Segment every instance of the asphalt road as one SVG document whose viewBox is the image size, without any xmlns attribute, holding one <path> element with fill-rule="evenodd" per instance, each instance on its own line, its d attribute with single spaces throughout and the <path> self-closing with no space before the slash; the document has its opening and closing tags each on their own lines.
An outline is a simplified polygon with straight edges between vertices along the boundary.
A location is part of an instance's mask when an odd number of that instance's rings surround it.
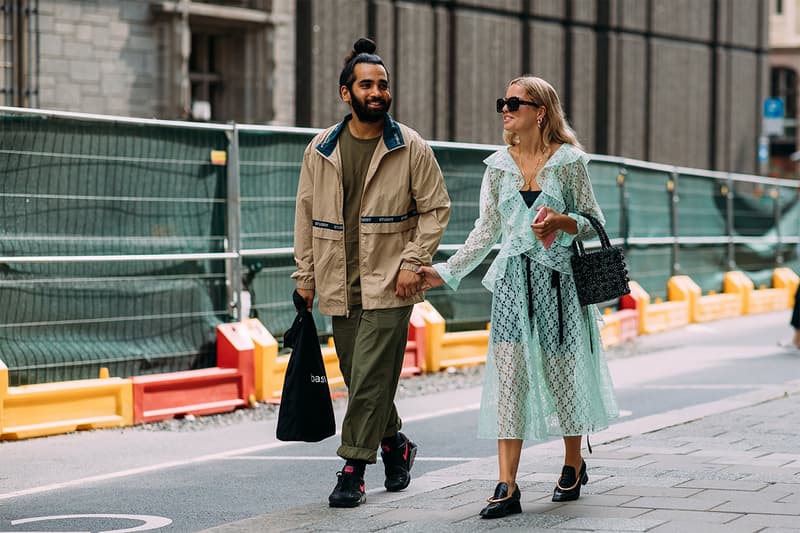
<svg viewBox="0 0 800 533">
<path fill-rule="evenodd" d="M 282 443 L 275 440 L 274 420 L 242 422 L 222 427 L 207 427 L 194 431 L 149 431 L 138 428 L 86 432 L 0 444 L 0 532 L 144 531 L 191 532 L 293 506 L 325 501 L 343 461 L 334 456 L 338 441 L 335 437 L 316 444 Z M 625 348 L 612 350 L 610 366 L 624 420 L 662 414 L 685 407 L 714 401 L 761 387 L 800 378 L 800 353 L 777 347 L 777 341 L 789 337 L 788 313 L 781 312 L 727 320 L 639 338 Z M 399 401 L 407 434 L 421 446 L 412 474 L 418 477 L 434 470 L 496 454 L 496 442 L 475 439 L 479 389 L 474 387 Z M 384 490 L 381 462 L 367 469 L 367 492 Z"/>
</svg>

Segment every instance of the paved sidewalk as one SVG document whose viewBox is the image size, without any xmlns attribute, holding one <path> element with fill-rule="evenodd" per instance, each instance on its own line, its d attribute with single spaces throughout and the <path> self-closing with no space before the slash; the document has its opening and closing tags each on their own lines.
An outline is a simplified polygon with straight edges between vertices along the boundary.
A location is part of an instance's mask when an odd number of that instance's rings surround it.
<svg viewBox="0 0 800 533">
<path fill-rule="evenodd" d="M 355 509 L 330 509 L 325 502 L 276 512 L 207 530 L 216 533 L 321 531 L 330 532 L 368 531 L 409 532 L 536 531 L 623 531 L 724 533 L 800 531 L 800 380 L 777 387 L 762 389 L 731 398 L 655 416 L 620 423 L 592 437 L 594 453 L 586 456 L 590 479 L 577 502 L 557 504 L 549 500 L 561 467 L 562 449 L 559 440 L 524 448 L 519 473 L 523 514 L 495 520 L 482 520 L 477 515 L 496 483 L 496 458 L 483 459 L 432 472 L 414 480 L 406 492 L 388 493 L 381 489 L 368 490 L 367 503 Z"/>
</svg>

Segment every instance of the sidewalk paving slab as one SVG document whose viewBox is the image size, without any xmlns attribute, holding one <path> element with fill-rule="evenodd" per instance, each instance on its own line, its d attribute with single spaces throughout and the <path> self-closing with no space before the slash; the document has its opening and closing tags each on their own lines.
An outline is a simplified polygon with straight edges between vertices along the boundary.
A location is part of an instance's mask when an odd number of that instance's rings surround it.
<svg viewBox="0 0 800 533">
<path fill-rule="evenodd" d="M 383 531 L 391 533 L 441 532 L 465 533 L 474 531 L 511 532 L 612 532 L 755 533 L 800 532 L 800 381 L 789 381 L 782 386 L 750 391 L 731 398 L 655 416 L 621 422 L 593 436 L 595 453 L 586 457 L 590 479 L 577 502 L 555 503 L 549 501 L 562 458 L 561 441 L 550 441 L 523 449 L 518 481 L 522 495 L 523 513 L 495 520 L 482 520 L 477 516 L 496 483 L 496 457 L 478 459 L 432 472 L 415 479 L 407 490 L 396 494 L 377 489 L 367 492 L 367 503 L 355 509 L 330 509 L 321 494 L 320 503 L 280 511 L 209 529 L 206 533 Z"/>
</svg>

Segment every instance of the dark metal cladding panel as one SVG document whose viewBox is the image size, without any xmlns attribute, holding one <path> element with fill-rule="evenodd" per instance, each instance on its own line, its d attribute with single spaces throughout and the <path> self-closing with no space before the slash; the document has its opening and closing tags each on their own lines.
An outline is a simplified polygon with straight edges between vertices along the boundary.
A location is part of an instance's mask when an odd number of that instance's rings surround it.
<svg viewBox="0 0 800 533">
<path fill-rule="evenodd" d="M 436 56 L 434 85 L 433 92 L 435 96 L 435 103 L 431 110 L 434 121 L 434 133 L 433 138 L 441 140 L 456 140 L 451 135 L 449 127 L 449 110 L 455 97 L 451 90 L 450 79 L 450 67 L 451 57 L 450 40 L 451 32 L 449 11 L 443 7 L 436 7 L 435 12 L 435 36 Z"/>
<path fill-rule="evenodd" d="M 732 85 L 731 90 L 732 102 L 753 102 L 754 105 L 734 104 L 730 111 L 732 130 L 741 133 L 732 139 L 730 148 L 732 155 L 732 169 L 757 169 L 757 145 L 761 119 L 761 107 L 758 103 L 762 101 L 764 93 L 759 94 L 758 76 L 760 73 L 756 54 L 747 51 L 731 50 L 731 56 L 732 70 L 736 75 L 739 82 Z"/>
<path fill-rule="evenodd" d="M 642 134 L 646 125 L 646 99 L 647 83 L 646 79 L 647 43 L 643 36 L 621 34 L 616 41 L 615 55 L 617 59 L 612 76 L 613 97 L 609 103 L 610 109 L 609 115 L 615 118 L 616 148 L 612 147 L 612 153 L 625 157 L 640 159 L 646 159 L 646 138 Z"/>
<path fill-rule="evenodd" d="M 565 50 L 565 33 L 563 24 L 550 22 L 532 22 L 531 27 L 531 54 L 533 68 L 530 73 L 547 80 L 555 89 L 562 96 L 565 85 L 565 62 L 559 58 L 564 58 Z"/>
<path fill-rule="evenodd" d="M 494 106 L 495 99 L 503 95 L 508 81 L 521 74 L 521 54 L 515 51 L 515 44 L 521 42 L 522 24 L 518 18 L 484 14 L 479 15 L 468 11 L 457 13 L 455 73 L 456 85 L 455 138 L 461 141 L 495 143 L 501 142 L 502 125 Z"/>
<path fill-rule="evenodd" d="M 765 24 L 768 19 L 768 9 L 761 9 L 761 16 L 757 16 L 760 0 L 719 0 L 720 32 L 719 39 L 721 43 L 734 46 L 755 47 L 766 47 L 766 30 Z"/>
<path fill-rule="evenodd" d="M 523 9 L 524 4 L 523 0 L 457 0 L 454 2 L 460 6 L 466 6 L 502 10 L 517 13 L 521 13 Z"/>
<path fill-rule="evenodd" d="M 402 37 L 398 42 L 395 58 L 396 63 L 393 68 L 395 105 L 394 110 L 397 118 L 415 129 L 428 139 L 434 137 L 434 113 L 432 112 L 436 97 L 435 91 L 436 61 L 436 31 L 435 12 L 430 6 L 411 4 L 397 4 L 397 32 Z"/>
<path fill-rule="evenodd" d="M 344 104 L 339 96 L 339 75 L 343 66 L 344 57 L 352 50 L 353 43 L 366 32 L 367 24 L 367 3 L 362 0 L 328 0 L 312 2 L 312 14 L 313 20 L 310 38 L 313 42 L 311 53 L 313 83 L 311 127 L 326 127 L 341 120 L 344 115 L 349 112 L 349 107 Z M 378 40 L 378 54 L 382 52 L 381 42 Z"/>
<path fill-rule="evenodd" d="M 597 0 L 572 0 L 571 13 L 571 20 L 577 22 L 591 24 L 595 23 L 597 19 Z"/>
<path fill-rule="evenodd" d="M 562 19 L 566 16 L 566 2 L 563 0 L 531 0 L 529 9 L 531 14 L 544 17 Z"/>
<path fill-rule="evenodd" d="M 634 31 L 646 31 L 648 18 L 647 13 L 648 2 L 640 0 L 615 0 L 611 2 L 611 24 L 625 30 Z"/>
<path fill-rule="evenodd" d="M 572 74 L 571 94 L 560 93 L 563 106 L 569 110 L 567 118 L 577 135 L 578 139 L 587 151 L 593 151 L 595 144 L 594 136 L 595 130 L 595 116 L 596 108 L 595 104 L 596 78 L 596 45 L 595 32 L 588 29 L 573 26 L 572 33 Z"/>
<path fill-rule="evenodd" d="M 709 110 L 711 105 L 711 86 L 709 72 L 712 65 L 712 50 L 704 45 L 683 43 L 671 40 L 653 39 L 651 44 L 650 129 L 650 161 L 665 163 L 673 163 L 700 168 L 708 168 L 710 164 L 708 160 L 711 127 Z"/>
<path fill-rule="evenodd" d="M 668 1 L 652 1 L 652 15 L 653 25 L 652 30 L 654 34 L 667 37 L 682 38 L 706 42 L 711 42 L 713 38 L 713 3 L 709 1 L 681 0 L 672 0 Z M 752 13 L 752 9 L 748 10 Z"/>
</svg>

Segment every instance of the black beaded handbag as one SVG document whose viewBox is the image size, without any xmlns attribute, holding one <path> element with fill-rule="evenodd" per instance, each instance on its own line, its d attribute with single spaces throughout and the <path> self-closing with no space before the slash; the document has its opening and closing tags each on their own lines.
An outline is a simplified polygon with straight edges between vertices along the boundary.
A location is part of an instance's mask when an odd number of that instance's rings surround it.
<svg viewBox="0 0 800 533">
<path fill-rule="evenodd" d="M 601 243 L 601 249 L 586 252 L 582 242 L 576 238 L 572 244 L 574 253 L 571 259 L 572 270 L 580 304 L 583 306 L 613 300 L 630 293 L 628 273 L 623 252 L 620 247 L 612 247 L 609 239 L 602 225 L 592 216 L 585 213 L 581 213 L 592 225 L 596 231 Z"/>
</svg>

